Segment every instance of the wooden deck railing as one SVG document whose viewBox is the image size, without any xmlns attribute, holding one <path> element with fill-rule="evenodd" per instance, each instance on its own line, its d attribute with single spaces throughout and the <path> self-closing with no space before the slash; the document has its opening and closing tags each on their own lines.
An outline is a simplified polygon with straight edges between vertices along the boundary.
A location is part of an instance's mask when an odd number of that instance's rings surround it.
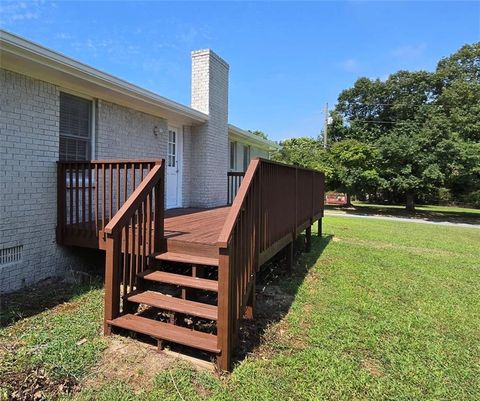
<svg viewBox="0 0 480 401">
<path fill-rule="evenodd" d="M 238 192 L 240 185 L 243 180 L 245 173 L 243 172 L 228 172 L 227 174 L 228 182 L 227 189 L 228 187 L 227 196 L 227 205 L 231 205 Z"/>
<path fill-rule="evenodd" d="M 110 329 L 107 321 L 117 317 L 128 310 L 128 303 L 126 299 L 130 293 L 138 288 L 137 274 L 147 269 L 147 259 L 150 254 L 164 250 L 164 198 L 165 172 L 164 161 L 154 165 L 149 172 L 130 196 L 104 228 L 106 240 L 106 254 L 104 332 L 109 335 Z"/>
<path fill-rule="evenodd" d="M 98 235 L 135 190 L 138 185 L 158 161 L 146 160 L 109 160 L 105 161 L 58 161 L 58 191 L 57 241 L 63 244 L 66 234 L 71 230 L 84 232 L 88 231 Z"/>
<path fill-rule="evenodd" d="M 324 194 L 324 174 L 316 171 L 282 164 L 262 159 L 255 159 L 250 163 L 218 240 L 220 258 L 219 263 L 218 321 L 217 325 L 218 347 L 222 351 L 218 362 L 222 369 L 229 370 L 231 362 L 231 351 L 237 340 L 239 323 L 254 301 L 255 273 L 263 263 L 295 239 L 297 235 L 323 216 Z"/>
</svg>

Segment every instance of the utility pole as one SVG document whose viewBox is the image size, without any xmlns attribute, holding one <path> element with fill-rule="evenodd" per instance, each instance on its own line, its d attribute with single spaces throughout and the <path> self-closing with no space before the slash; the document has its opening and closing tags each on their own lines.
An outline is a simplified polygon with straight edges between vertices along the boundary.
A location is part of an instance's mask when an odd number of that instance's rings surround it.
<svg viewBox="0 0 480 401">
<path fill-rule="evenodd" d="M 324 113 L 325 117 L 324 124 L 324 133 L 323 137 L 324 143 L 324 147 L 326 150 L 327 146 L 327 140 L 328 122 L 329 117 L 328 114 L 328 103 L 326 103 L 325 106 Z"/>
</svg>

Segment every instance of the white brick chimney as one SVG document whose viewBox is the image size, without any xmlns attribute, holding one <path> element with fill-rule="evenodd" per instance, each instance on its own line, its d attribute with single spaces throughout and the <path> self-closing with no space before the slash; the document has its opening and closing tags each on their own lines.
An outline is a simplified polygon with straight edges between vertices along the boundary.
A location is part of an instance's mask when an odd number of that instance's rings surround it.
<svg viewBox="0 0 480 401">
<path fill-rule="evenodd" d="M 228 81 L 229 65 L 210 49 L 192 51 L 192 108 L 196 109 L 209 115 L 209 121 L 201 126 L 194 128 L 192 138 L 192 164 L 193 168 L 192 175 L 192 206 L 205 207 L 211 207 L 225 205 L 227 201 L 228 142 Z"/>
</svg>

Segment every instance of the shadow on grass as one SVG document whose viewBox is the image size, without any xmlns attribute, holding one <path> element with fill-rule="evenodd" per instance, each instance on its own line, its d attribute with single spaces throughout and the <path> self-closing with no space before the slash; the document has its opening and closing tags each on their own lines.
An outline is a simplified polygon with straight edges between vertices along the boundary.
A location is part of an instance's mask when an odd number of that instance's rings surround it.
<svg viewBox="0 0 480 401">
<path fill-rule="evenodd" d="M 101 252 L 92 252 L 84 251 L 84 258 L 87 262 L 83 271 L 67 271 L 67 278 L 50 278 L 42 281 L 32 286 L 26 287 L 18 291 L 8 294 L 2 294 L 0 298 L 0 328 L 5 327 L 14 323 L 19 320 L 38 314 L 44 311 L 66 302 L 93 289 L 103 288 L 104 256 Z"/>
<path fill-rule="evenodd" d="M 332 235 L 319 237 L 312 235 L 311 252 L 304 252 L 305 235 L 300 235 L 295 242 L 295 261 L 291 272 L 287 268 L 286 254 L 282 251 L 263 266 L 257 276 L 254 320 L 243 320 L 240 327 L 239 346 L 234 357 L 234 362 L 238 363 L 251 353 L 261 344 L 264 333 L 268 327 L 284 318 L 294 300 L 299 287 L 303 282 L 308 273 L 322 254 L 332 239 Z"/>
<path fill-rule="evenodd" d="M 423 210 L 429 208 L 429 206 L 418 206 L 423 209 L 417 209 L 413 212 L 409 212 L 404 208 L 387 206 L 383 207 L 380 205 L 359 205 L 358 204 L 348 207 L 326 205 L 324 210 L 331 211 L 339 211 L 345 214 L 350 215 L 374 216 L 395 217 L 410 219 L 421 219 L 433 222 L 444 222 L 470 224 L 476 225 L 480 224 L 480 213 L 475 213 L 464 211 L 453 210 L 443 211 L 434 209 L 430 210 Z"/>
</svg>

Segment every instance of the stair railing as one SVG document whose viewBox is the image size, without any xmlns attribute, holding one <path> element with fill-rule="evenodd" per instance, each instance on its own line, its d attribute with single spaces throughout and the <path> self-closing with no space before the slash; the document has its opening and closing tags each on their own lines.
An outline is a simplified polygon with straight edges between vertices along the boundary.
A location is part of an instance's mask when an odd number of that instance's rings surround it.
<svg viewBox="0 0 480 401">
<path fill-rule="evenodd" d="M 107 322 L 117 317 L 121 314 L 127 312 L 128 306 L 127 297 L 138 287 L 137 275 L 147 269 L 147 262 L 148 256 L 155 252 L 163 251 L 165 246 L 164 231 L 165 167 L 164 160 L 156 163 L 138 186 L 105 227 L 106 253 L 104 329 L 105 334 L 110 334 L 110 327 Z"/>
<path fill-rule="evenodd" d="M 249 306 L 253 306 L 255 293 L 255 276 L 259 267 L 295 239 L 297 235 L 323 217 L 324 199 L 324 173 L 312 170 L 283 164 L 263 159 L 253 159 L 250 164 L 234 200 L 218 241 L 219 251 L 219 269 L 218 314 L 217 329 L 218 347 L 221 351 L 218 361 L 220 369 L 229 370 L 231 365 L 231 352 L 238 340 L 239 324 Z"/>
</svg>

